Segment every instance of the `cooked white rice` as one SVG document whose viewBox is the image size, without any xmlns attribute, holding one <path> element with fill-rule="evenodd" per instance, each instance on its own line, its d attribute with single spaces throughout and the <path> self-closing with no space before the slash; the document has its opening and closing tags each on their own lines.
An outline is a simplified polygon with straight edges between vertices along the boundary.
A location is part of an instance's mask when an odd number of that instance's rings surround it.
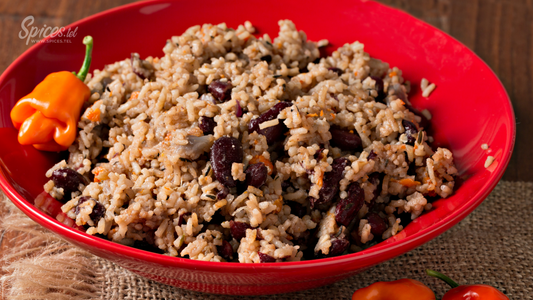
<svg viewBox="0 0 533 300">
<path fill-rule="evenodd" d="M 488 156 L 484 164 L 485 169 L 486 168 L 489 168 L 491 166 L 495 159 L 493 156 Z"/>
<path fill-rule="evenodd" d="M 436 86 L 435 82 L 430 84 L 429 81 L 425 78 L 424 77 L 421 81 L 421 85 L 420 85 L 422 92 L 422 96 L 425 97 L 429 97 L 431 93 L 435 90 Z"/>
</svg>

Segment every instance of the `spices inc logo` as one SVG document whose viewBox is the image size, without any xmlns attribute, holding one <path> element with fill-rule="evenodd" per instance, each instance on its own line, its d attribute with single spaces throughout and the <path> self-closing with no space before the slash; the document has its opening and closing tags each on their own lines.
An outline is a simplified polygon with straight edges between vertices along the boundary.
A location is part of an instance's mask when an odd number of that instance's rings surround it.
<svg viewBox="0 0 533 300">
<path fill-rule="evenodd" d="M 35 17 L 30 15 L 23 20 L 21 24 L 21 30 L 19 33 L 19 38 L 26 41 L 26 45 L 29 45 L 30 41 L 32 43 L 42 42 L 40 43 L 72 43 L 72 40 L 70 38 L 76 37 L 78 29 L 78 27 L 74 28 L 54 27 L 48 26 L 45 24 L 40 28 L 36 26 L 32 26 L 35 21 Z M 52 37 L 59 37 L 55 39 L 42 40 L 49 36 Z"/>
</svg>

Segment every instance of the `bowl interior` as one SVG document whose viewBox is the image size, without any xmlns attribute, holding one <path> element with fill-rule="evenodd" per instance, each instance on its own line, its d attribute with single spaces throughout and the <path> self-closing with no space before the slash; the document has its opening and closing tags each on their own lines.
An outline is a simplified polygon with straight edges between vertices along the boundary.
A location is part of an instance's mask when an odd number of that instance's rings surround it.
<svg viewBox="0 0 533 300">
<path fill-rule="evenodd" d="M 221 5 L 215 0 L 199 1 L 160 1 L 136 3 L 87 18 L 70 26 L 78 31 L 76 37 L 47 39 L 29 49 L 0 76 L 0 136 L 2 143 L 0 150 L 0 184 L 8 196 L 34 220 L 80 245 L 93 249 L 96 254 L 115 253 L 153 263 L 164 263 L 170 266 L 224 270 L 223 266 L 232 265 L 232 272 L 247 272 L 246 267 L 233 264 L 196 262 L 153 254 L 108 242 L 76 231 L 59 223 L 32 206 L 33 200 L 43 189 L 46 170 L 61 158 L 62 154 L 44 153 L 17 143 L 15 130 L 11 124 L 9 113 L 16 101 L 28 93 L 49 73 L 64 70 L 78 70 L 84 55 L 82 40 L 85 35 L 92 35 L 95 41 L 92 69 L 101 69 L 106 64 L 129 57 L 132 52 L 137 52 L 142 56 L 160 56 L 167 39 L 196 24 L 225 22 L 231 28 L 250 20 L 260 35 L 267 33 L 273 38 L 277 36 L 279 19 L 292 19 L 298 29 L 306 32 L 310 40 L 328 39 L 332 45 L 326 49 L 330 53 L 343 44 L 359 41 L 365 44 L 365 50 L 373 56 L 400 68 L 412 87 L 410 98 L 415 108 L 431 111 L 434 145 L 451 147 L 459 171 L 461 184 L 451 197 L 434 202 L 434 209 L 414 221 L 395 237 L 362 252 L 342 257 L 313 261 L 264 266 L 264 270 L 280 270 L 285 268 L 337 263 L 348 264 L 347 270 L 367 267 L 405 252 L 430 240 L 455 224 L 472 211 L 488 194 L 500 179 L 508 163 L 514 143 L 515 131 L 514 115 L 507 95 L 499 80 L 483 61 L 459 42 L 432 27 L 401 12 L 370 1 L 341 1 L 336 5 L 325 5 L 317 0 L 308 1 L 303 7 L 299 1 L 284 1 L 282 6 L 256 1 L 229 2 Z M 423 77 L 438 86 L 429 98 L 422 98 L 419 86 Z M 489 154 L 496 159 L 488 169 L 483 166 Z M 481 149 L 483 143 L 490 145 L 489 151 Z"/>
</svg>

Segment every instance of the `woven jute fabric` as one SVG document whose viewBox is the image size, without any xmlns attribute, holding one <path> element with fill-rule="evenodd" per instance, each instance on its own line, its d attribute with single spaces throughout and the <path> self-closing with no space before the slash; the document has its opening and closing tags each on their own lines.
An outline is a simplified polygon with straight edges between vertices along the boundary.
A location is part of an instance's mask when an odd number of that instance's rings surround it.
<svg viewBox="0 0 533 300">
<path fill-rule="evenodd" d="M 389 281 L 405 278 L 420 280 L 434 290 L 439 299 L 449 289 L 445 284 L 424 274 L 424 270 L 429 268 L 446 274 L 461 284 L 481 283 L 497 287 L 511 299 L 533 299 L 533 183 L 515 182 L 500 182 L 486 200 L 470 215 L 443 235 L 428 243 L 399 257 L 381 264 L 363 273 L 325 287 L 287 294 L 247 297 L 238 297 L 240 299 L 350 299 L 354 291 L 377 281 Z M 7 299 L 210 299 L 233 299 L 237 297 L 199 293 L 163 285 L 136 275 L 110 262 L 92 255 L 65 242 L 32 222 L 11 205 L 4 203 L 9 212 L 0 228 L 4 231 L 18 231 L 20 241 L 10 252 L 3 255 L 5 274 L 2 278 L 2 296 Z"/>
</svg>

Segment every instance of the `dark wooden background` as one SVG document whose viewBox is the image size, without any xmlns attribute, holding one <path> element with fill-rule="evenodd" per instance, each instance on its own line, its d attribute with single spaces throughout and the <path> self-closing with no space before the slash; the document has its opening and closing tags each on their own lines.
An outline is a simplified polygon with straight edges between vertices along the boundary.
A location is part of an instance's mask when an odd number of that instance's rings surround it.
<svg viewBox="0 0 533 300">
<path fill-rule="evenodd" d="M 503 179 L 515 181 L 533 181 L 533 160 L 529 157 L 532 153 L 533 140 L 529 136 L 533 134 L 533 102 L 531 98 L 533 82 L 532 74 L 533 66 L 532 50 L 533 46 L 533 0 L 377 0 L 385 4 L 402 9 L 448 33 L 466 45 L 476 53 L 496 72 L 510 95 L 517 119 L 517 136 L 514 154 Z M 64 26 L 98 12 L 131 2 L 127 0 L 81 0 L 52 0 L 48 1 L 36 0 L 0 0 L 0 72 L 4 71 L 12 62 L 30 46 L 18 37 L 23 19 L 30 15 L 36 17 L 33 26 Z M 11 235 L 7 234 L 0 242 L 0 254 L 12 245 Z"/>
</svg>

